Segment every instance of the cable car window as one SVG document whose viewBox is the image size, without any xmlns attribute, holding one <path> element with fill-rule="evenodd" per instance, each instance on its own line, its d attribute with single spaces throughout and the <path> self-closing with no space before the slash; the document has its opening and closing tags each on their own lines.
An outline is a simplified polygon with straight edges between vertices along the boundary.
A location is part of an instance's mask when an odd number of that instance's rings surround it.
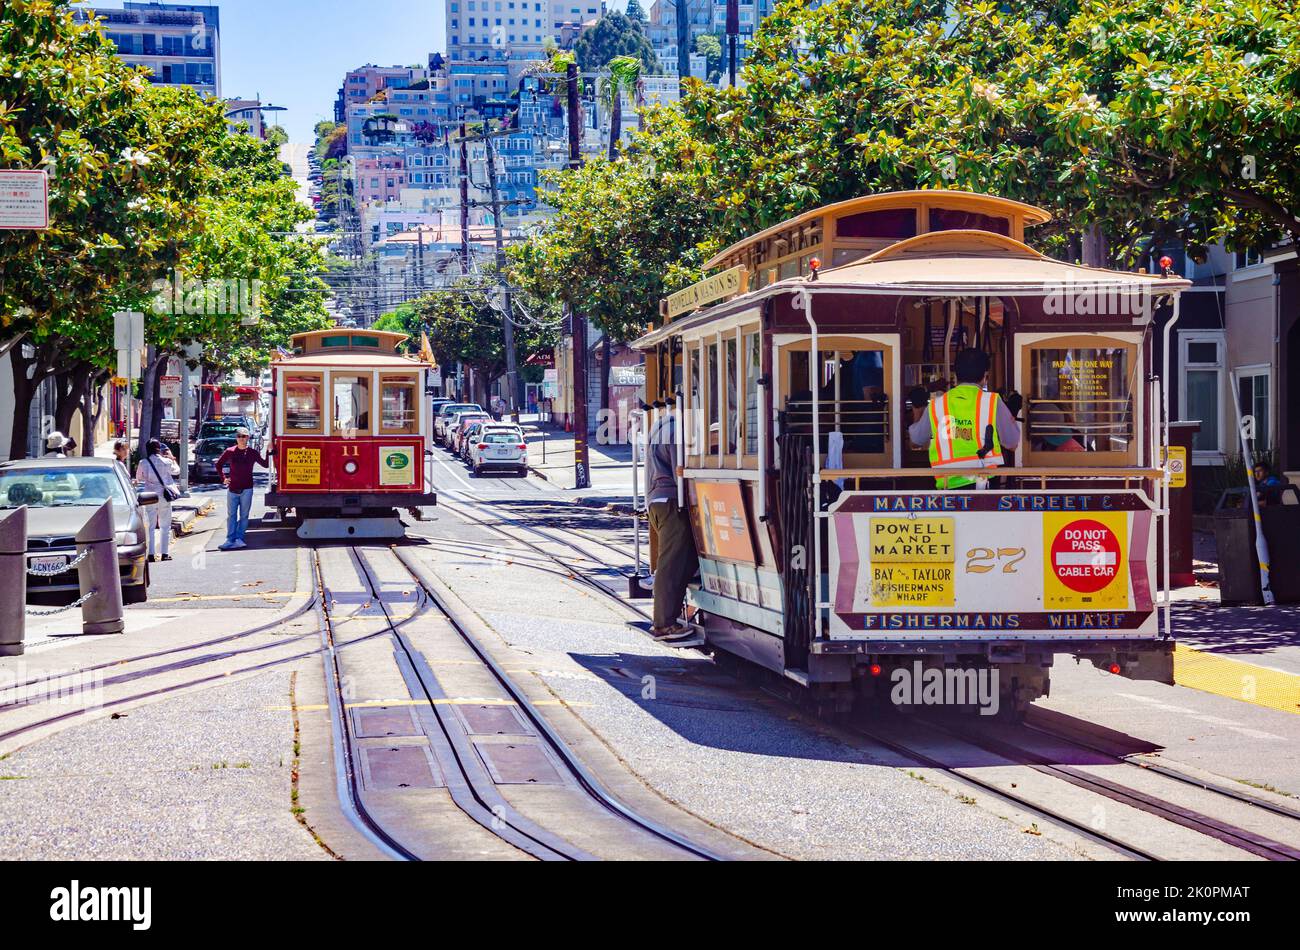
<svg viewBox="0 0 1300 950">
<path fill-rule="evenodd" d="M 336 375 L 332 377 L 334 411 L 333 424 L 333 431 L 341 434 L 358 435 L 368 435 L 370 431 L 370 393 L 371 377 L 367 375 Z"/>
<path fill-rule="evenodd" d="M 761 367 L 760 334 L 756 332 L 744 335 L 745 361 L 745 455 L 756 456 L 758 452 L 758 381 Z"/>
<path fill-rule="evenodd" d="M 929 214 L 929 231 L 969 229 L 987 231 L 1010 236 L 1010 221 L 1004 217 L 986 215 L 977 212 L 938 208 L 931 208 Z"/>
<path fill-rule="evenodd" d="M 836 222 L 836 235 L 842 238 L 884 238 L 899 240 L 916 236 L 916 208 L 899 208 L 863 212 L 839 218 Z"/>
<path fill-rule="evenodd" d="M 700 384 L 702 352 L 700 348 L 695 346 L 688 346 L 686 352 L 689 365 L 689 381 L 687 410 L 689 423 L 684 431 L 687 444 L 688 454 L 699 454 L 702 443 L 703 407 Z"/>
<path fill-rule="evenodd" d="M 1134 362 L 1130 346 L 1035 347 L 1032 351 L 1030 388 L 1027 400 L 1027 435 L 1029 451 L 1039 453 L 1129 453 L 1134 447 L 1132 401 Z"/>
<path fill-rule="evenodd" d="M 393 376 L 383 375 L 381 379 L 381 434 L 416 434 L 418 409 L 417 396 L 417 382 L 413 376 Z"/>
<path fill-rule="evenodd" d="M 724 453 L 734 455 L 737 449 L 740 421 L 737 403 L 739 386 L 737 341 L 734 336 L 730 336 L 723 342 L 726 357 L 724 384 L 726 391 L 726 416 L 723 430 L 726 434 Z"/>
<path fill-rule="evenodd" d="M 320 434 L 322 430 L 322 380 L 320 375 L 286 374 L 285 381 L 285 428 L 287 433 L 311 433 Z"/>
<path fill-rule="evenodd" d="M 706 408 L 708 424 L 707 444 L 705 454 L 717 456 L 719 447 L 719 437 L 718 348 L 716 342 L 705 345 L 705 363 L 707 402 Z"/>
</svg>

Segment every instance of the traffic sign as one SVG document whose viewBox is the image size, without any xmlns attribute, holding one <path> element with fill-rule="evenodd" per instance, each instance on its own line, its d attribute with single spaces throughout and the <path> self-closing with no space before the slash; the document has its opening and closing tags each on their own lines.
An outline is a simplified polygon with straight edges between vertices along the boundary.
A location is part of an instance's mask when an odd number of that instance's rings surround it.
<svg viewBox="0 0 1300 950">
<path fill-rule="evenodd" d="M 49 227 L 48 176 L 45 170 L 0 170 L 0 229 L 44 230 Z"/>
<path fill-rule="evenodd" d="M 1051 545 L 1051 568 L 1060 582 L 1073 591 L 1086 594 L 1095 593 L 1110 584 L 1116 577 L 1122 562 L 1120 543 L 1114 532 L 1107 525 L 1088 519 L 1081 519 L 1068 523 L 1058 532 Z"/>
<path fill-rule="evenodd" d="M 1170 477 L 1169 488 L 1185 488 L 1187 483 L 1187 448 L 1183 446 L 1169 446 L 1167 464 Z"/>
</svg>

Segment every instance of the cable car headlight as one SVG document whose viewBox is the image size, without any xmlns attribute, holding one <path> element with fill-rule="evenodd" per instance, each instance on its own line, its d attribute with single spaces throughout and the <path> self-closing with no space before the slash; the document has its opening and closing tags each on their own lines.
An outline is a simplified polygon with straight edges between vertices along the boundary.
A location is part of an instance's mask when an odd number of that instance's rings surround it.
<svg viewBox="0 0 1300 950">
<path fill-rule="evenodd" d="M 355 461 L 349 460 L 343 465 L 344 472 L 349 475 L 354 475 L 358 470 L 358 466 Z"/>
</svg>

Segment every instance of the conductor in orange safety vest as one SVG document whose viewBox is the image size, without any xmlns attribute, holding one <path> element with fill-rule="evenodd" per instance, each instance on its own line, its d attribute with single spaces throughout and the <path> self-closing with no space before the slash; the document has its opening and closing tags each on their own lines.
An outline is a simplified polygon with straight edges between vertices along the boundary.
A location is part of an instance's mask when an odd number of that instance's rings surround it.
<svg viewBox="0 0 1300 950">
<path fill-rule="evenodd" d="M 938 476 L 935 481 L 940 489 L 985 488 L 995 469 L 1003 464 L 1002 449 L 1016 449 L 1022 436 L 1016 417 L 1023 399 L 1013 391 L 1004 402 L 997 393 L 985 391 L 990 360 L 982 350 L 967 348 L 958 353 L 954 363 L 957 385 L 932 400 L 921 386 L 912 390 L 909 396 L 914 420 L 908 431 L 914 445 L 929 447 L 930 466 L 938 472 L 955 472 Z"/>
</svg>

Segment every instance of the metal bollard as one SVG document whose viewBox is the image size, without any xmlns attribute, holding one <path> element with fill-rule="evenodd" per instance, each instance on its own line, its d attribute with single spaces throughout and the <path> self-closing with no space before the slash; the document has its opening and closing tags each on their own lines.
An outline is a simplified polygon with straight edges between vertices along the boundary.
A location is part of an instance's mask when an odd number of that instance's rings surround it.
<svg viewBox="0 0 1300 950">
<path fill-rule="evenodd" d="M 89 547 L 90 553 L 78 567 L 84 634 L 120 633 L 124 631 L 123 605 L 112 504 L 107 500 L 83 526 L 76 537 L 79 554 Z"/>
<path fill-rule="evenodd" d="M 25 506 L 21 506 L 0 519 L 0 656 L 18 656 L 25 652 L 25 628 L 27 520 Z"/>
</svg>

